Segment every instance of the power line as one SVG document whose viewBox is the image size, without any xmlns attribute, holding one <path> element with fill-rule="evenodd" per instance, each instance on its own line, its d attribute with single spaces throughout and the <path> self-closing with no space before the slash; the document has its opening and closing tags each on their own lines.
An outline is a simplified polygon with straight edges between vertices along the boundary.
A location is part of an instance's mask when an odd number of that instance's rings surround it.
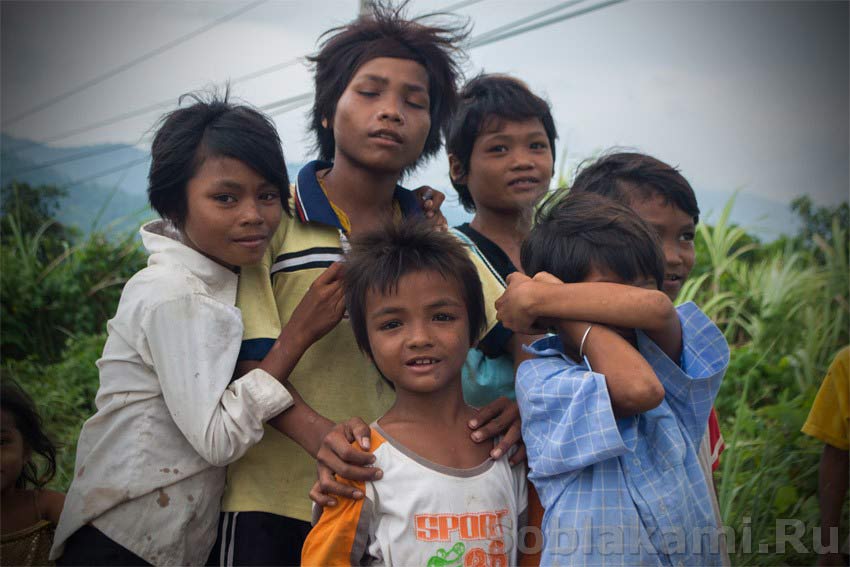
<svg viewBox="0 0 850 567">
<path fill-rule="evenodd" d="M 535 30 L 598 10 L 619 3 L 626 1 L 624 0 L 608 0 L 598 4 L 577 10 L 573 12 L 546 20 L 497 35 L 489 37 L 473 46 L 479 47 L 500 41 L 525 33 Z"/>
<path fill-rule="evenodd" d="M 231 12 L 195 30 L 112 69 L 60 94 L 40 103 L 2 123 L 5 128 L 35 113 L 43 110 L 67 98 L 85 90 L 130 68 L 140 63 L 163 53 L 189 40 L 258 6 L 267 0 L 256 0 Z"/>
<path fill-rule="evenodd" d="M 71 137 L 75 135 L 114 124 L 126 120 L 174 106 L 174 97 L 169 98 L 131 111 L 126 112 L 62 132 L 37 141 L 26 141 L 16 147 L 4 149 L 4 153 L 8 151 L 20 152 L 41 145 L 50 143 Z M 304 57 L 297 57 L 286 61 L 262 68 L 230 80 L 231 85 L 253 79 L 291 66 L 301 61 Z"/>
<path fill-rule="evenodd" d="M 572 12 L 522 27 L 518 27 L 524 24 L 575 5 L 585 0 L 568 0 L 557 5 L 487 31 L 470 39 L 469 45 L 470 49 L 487 45 L 601 9 L 625 0 L 609 0 Z M 286 113 L 301 107 L 311 101 L 313 92 L 306 92 L 269 103 L 259 107 L 272 117 Z M 248 79 L 292 65 L 304 58 L 298 57 L 293 59 L 253 72 L 233 80 L 235 82 Z M 79 184 L 120 170 L 124 167 L 131 167 L 144 160 L 136 160 L 74 182 L 70 186 Z M 108 153 L 117 150 L 109 149 L 86 152 L 79 152 L 73 160 L 71 155 L 61 159 L 60 164 L 104 153 Z M 447 7 L 445 11 L 453 10 L 479 2 L 482 0 L 466 0 Z M 18 172 L 16 174 L 58 164 L 54 162 Z M 158 103 L 145 108 L 148 109 L 161 105 Z"/>
<path fill-rule="evenodd" d="M 62 186 L 65 189 L 88 182 L 89 181 L 114 173 L 120 172 L 134 166 L 145 162 L 149 160 L 151 156 L 145 155 L 144 157 L 135 159 L 91 175 L 83 178 L 72 181 Z"/>
<path fill-rule="evenodd" d="M 174 97 L 148 105 L 144 107 L 123 113 L 59 133 L 37 141 L 28 141 L 7 150 L 9 151 L 23 151 L 38 145 L 50 143 L 71 137 L 75 135 L 147 114 L 151 112 L 172 106 Z M 230 80 L 230 85 L 253 79 L 290 66 L 306 59 L 309 55 L 305 55 L 263 68 Z M 484 0 L 464 0 L 442 8 L 439 12 L 450 12 L 479 3 Z M 18 116 L 3 125 L 10 124 L 22 115 Z"/>
<path fill-rule="evenodd" d="M 514 21 L 487 31 L 471 39 L 468 47 L 473 48 L 490 37 L 494 37 L 503 32 L 514 29 L 518 26 L 528 23 L 585 1 L 586 0 L 569 0 Z"/>
</svg>

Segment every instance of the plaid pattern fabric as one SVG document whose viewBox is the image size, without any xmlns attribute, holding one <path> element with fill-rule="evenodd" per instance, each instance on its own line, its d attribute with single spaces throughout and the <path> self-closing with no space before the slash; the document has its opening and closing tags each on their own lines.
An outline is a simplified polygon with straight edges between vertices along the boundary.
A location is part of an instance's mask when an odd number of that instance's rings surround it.
<svg viewBox="0 0 850 567">
<path fill-rule="evenodd" d="M 683 331 L 683 353 L 679 364 L 672 361 L 645 335 L 638 330 L 638 349 L 654 369 L 665 389 L 665 398 L 658 407 L 632 418 L 615 419 L 604 376 L 567 357 L 557 336 L 540 339 L 530 349 L 540 357 L 522 363 L 517 374 L 517 397 L 522 417 L 522 429 L 532 478 L 546 511 L 543 522 L 544 546 L 541 565 L 719 565 L 715 521 L 705 480 L 696 455 L 713 402 L 729 361 L 729 348 L 720 330 L 691 302 L 677 308 Z"/>
</svg>

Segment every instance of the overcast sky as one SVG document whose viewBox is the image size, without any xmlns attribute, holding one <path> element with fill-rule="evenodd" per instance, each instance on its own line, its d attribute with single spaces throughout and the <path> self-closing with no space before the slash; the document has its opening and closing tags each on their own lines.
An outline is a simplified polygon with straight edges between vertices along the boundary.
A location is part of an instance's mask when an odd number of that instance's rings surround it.
<svg viewBox="0 0 850 567">
<path fill-rule="evenodd" d="M 559 134 L 557 167 L 570 171 L 577 162 L 613 145 L 636 148 L 679 166 L 695 187 L 702 202 L 712 202 L 738 188 L 745 195 L 786 203 L 803 192 L 824 205 L 848 199 L 850 53 L 847 2 L 685 1 L 652 1 L 630 0 L 468 52 L 467 75 L 481 71 L 514 73 L 551 102 Z M 2 130 L 16 136 L 39 140 L 164 100 L 176 101 L 178 94 L 238 77 L 313 51 L 321 31 L 356 17 L 359 0 L 270 0 L 180 45 L 9 126 L 8 120 L 36 105 L 203 26 L 249 3 L 241 2 L 10 2 L 0 2 L 2 33 Z M 309 68 L 301 63 L 232 86 L 234 94 L 258 106 L 312 90 Z M 456 11 L 473 25 L 473 36 L 560 3 L 555 1 L 481 0 Z M 133 143 L 147 149 L 146 135 L 159 114 L 154 112 L 54 142 L 67 147 L 106 142 Z M 301 162 L 311 158 L 303 106 L 275 117 L 288 161 Z M 451 194 L 444 154 L 411 175 L 406 184 L 430 183 Z M 458 4 L 450 0 L 416 0 L 409 5 L 413 15 Z M 587 0 L 559 14 L 598 4 L 602 0 Z"/>
</svg>

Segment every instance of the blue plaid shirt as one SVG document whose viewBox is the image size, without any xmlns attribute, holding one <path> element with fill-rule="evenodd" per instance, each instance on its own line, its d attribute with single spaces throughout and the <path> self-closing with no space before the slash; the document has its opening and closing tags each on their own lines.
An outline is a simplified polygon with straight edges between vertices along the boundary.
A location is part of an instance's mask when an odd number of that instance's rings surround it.
<svg viewBox="0 0 850 567">
<path fill-rule="evenodd" d="M 522 363 L 517 372 L 516 386 L 531 477 L 545 510 L 543 522 L 544 546 L 540 565 L 719 565 L 716 525 L 705 479 L 696 455 L 716 393 L 729 362 L 729 348 L 720 330 L 691 302 L 677 308 L 683 331 L 683 354 L 678 366 L 652 341 L 638 330 L 638 347 L 665 388 L 665 397 L 660 406 L 632 418 L 615 419 L 604 376 L 567 357 L 557 335 L 536 341 L 530 349 L 540 357 Z"/>
</svg>

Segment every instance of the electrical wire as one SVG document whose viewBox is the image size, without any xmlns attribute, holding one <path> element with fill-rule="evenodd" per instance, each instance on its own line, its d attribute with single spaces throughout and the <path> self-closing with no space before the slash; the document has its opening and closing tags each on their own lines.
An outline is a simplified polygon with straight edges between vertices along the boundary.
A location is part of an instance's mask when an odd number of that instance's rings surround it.
<svg viewBox="0 0 850 567">
<path fill-rule="evenodd" d="M 161 54 L 185 42 L 262 4 L 268 0 L 256 0 L 231 12 L 191 32 L 173 40 L 93 78 L 79 85 L 38 104 L 7 120 L 2 122 L 2 126 L 7 127 L 18 122 L 24 118 L 41 111 L 108 79 L 138 64 Z"/>
</svg>

